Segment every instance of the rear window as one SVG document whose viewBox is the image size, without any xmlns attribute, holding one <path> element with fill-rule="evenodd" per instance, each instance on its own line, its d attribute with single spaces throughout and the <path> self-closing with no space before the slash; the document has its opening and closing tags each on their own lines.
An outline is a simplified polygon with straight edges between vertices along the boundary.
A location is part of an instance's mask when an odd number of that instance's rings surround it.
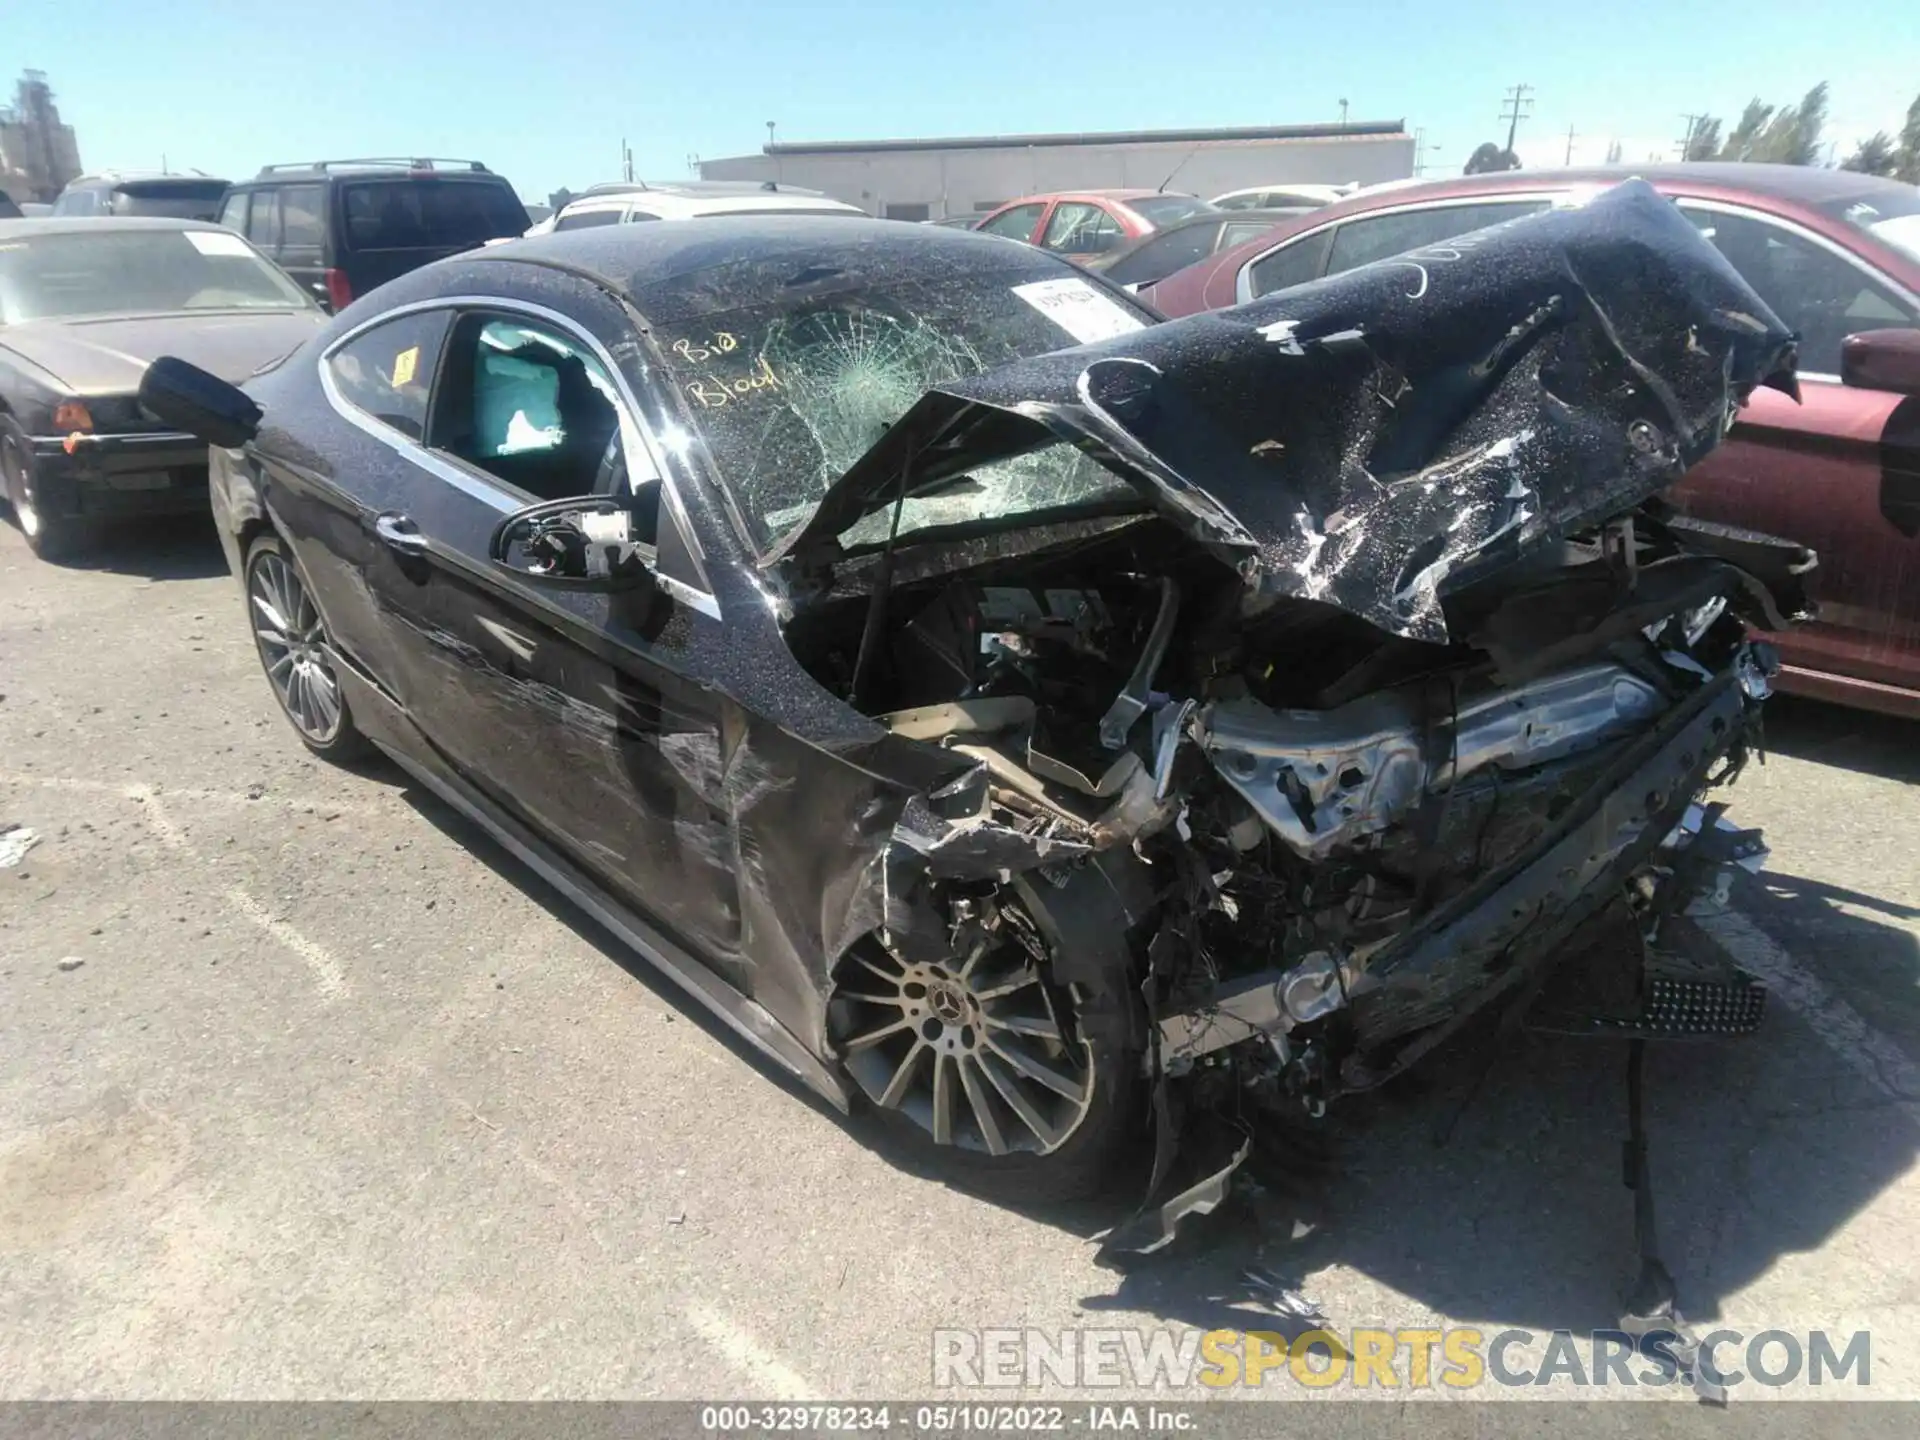
<svg viewBox="0 0 1920 1440">
<path fill-rule="evenodd" d="M 618 208 L 586 209 L 563 212 L 552 227 L 557 231 L 566 231 L 612 225 L 620 223 L 623 211 Z"/>
<path fill-rule="evenodd" d="M 1816 207 L 1900 251 L 1920 263 L 1920 187 L 1883 182 L 1854 195 L 1824 203 Z"/>
<path fill-rule="evenodd" d="M 1162 227 L 1182 219 L 1214 209 L 1208 202 L 1192 196 L 1172 195 L 1157 195 L 1122 202 L 1155 227 Z"/>
<path fill-rule="evenodd" d="M 347 247 L 355 251 L 477 246 L 490 239 L 519 235 L 529 226 L 524 207 L 506 184 L 498 182 L 433 178 L 352 182 L 342 185 Z"/>
<path fill-rule="evenodd" d="M 1150 284 L 1200 260 L 1210 253 L 1217 230 L 1217 224 L 1202 222 L 1152 236 L 1108 267 L 1105 274 L 1116 284 Z"/>
<path fill-rule="evenodd" d="M 116 216 L 157 217 L 200 220 L 214 220 L 228 187 L 223 180 L 185 181 L 128 182 L 115 187 L 110 200 L 110 213 Z"/>
<path fill-rule="evenodd" d="M 1344 222 L 1335 230 L 1326 273 L 1335 274 L 1410 251 L 1445 242 L 1474 231 L 1547 209 L 1546 200 L 1490 200 L 1478 203 L 1441 205 L 1371 216 L 1361 216 Z"/>
</svg>

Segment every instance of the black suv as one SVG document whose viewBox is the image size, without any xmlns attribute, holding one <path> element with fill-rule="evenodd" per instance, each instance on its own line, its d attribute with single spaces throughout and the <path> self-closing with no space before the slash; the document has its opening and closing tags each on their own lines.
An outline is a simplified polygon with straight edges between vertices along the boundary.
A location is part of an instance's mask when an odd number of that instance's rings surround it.
<svg viewBox="0 0 1920 1440">
<path fill-rule="evenodd" d="M 522 234 L 531 222 L 510 183 L 478 162 L 419 158 L 373 158 L 272 165 L 228 190 L 217 220 L 243 235 L 332 311 L 374 287 L 425 264 L 494 239 Z"/>
<path fill-rule="evenodd" d="M 197 172 L 188 174 L 108 172 L 80 177 L 68 183 L 54 202 L 51 213 L 57 217 L 111 216 L 132 217 L 157 217 L 205 221 L 213 221 L 229 182 Z"/>
</svg>

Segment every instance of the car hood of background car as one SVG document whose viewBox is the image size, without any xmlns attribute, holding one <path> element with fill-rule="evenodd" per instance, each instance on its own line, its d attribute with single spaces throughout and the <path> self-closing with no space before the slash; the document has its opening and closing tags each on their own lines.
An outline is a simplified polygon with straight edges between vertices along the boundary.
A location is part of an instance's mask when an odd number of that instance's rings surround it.
<svg viewBox="0 0 1920 1440">
<path fill-rule="evenodd" d="M 832 560 L 840 532 L 906 493 L 935 489 L 971 468 L 1063 439 L 1091 451 L 1184 530 L 1236 566 L 1255 595 L 1321 600 L 1405 638 L 1444 642 L 1443 593 L 1618 512 L 1669 485 L 1720 441 L 1738 406 L 1758 383 L 1793 391 L 1794 336 L 1689 221 L 1644 182 L 1628 181 L 1576 209 L 1547 211 L 1251 302 L 1022 361 L 933 388 L 830 488 L 809 520 L 782 540 L 766 562 Z"/>
<path fill-rule="evenodd" d="M 318 310 L 290 309 L 35 321 L 0 328 L 0 349 L 10 350 L 55 378 L 68 393 L 78 396 L 134 393 L 150 361 L 162 355 L 175 355 L 235 385 L 298 346 L 327 322 Z"/>
</svg>

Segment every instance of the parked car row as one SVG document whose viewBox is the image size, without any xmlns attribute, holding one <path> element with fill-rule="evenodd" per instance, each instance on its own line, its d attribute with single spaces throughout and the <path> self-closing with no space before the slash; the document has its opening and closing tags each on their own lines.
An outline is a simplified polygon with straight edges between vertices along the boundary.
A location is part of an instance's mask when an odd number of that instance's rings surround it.
<svg viewBox="0 0 1920 1440">
<path fill-rule="evenodd" d="M 1807 167 L 1691 165 L 1649 168 L 1647 176 L 1801 337 L 1800 397 L 1761 393 L 1743 410 L 1728 442 L 1674 493 L 1679 508 L 1707 520 L 1796 536 L 1823 557 L 1815 582 L 1823 616 L 1784 640 L 1786 688 L 1901 713 L 1920 713 L 1920 402 L 1914 351 L 1920 331 L 1920 191 L 1900 183 Z M 1460 235 L 1543 210 L 1577 208 L 1617 177 L 1617 171 L 1523 171 L 1363 191 L 1297 215 L 1229 207 L 1156 192 L 1096 192 L 1023 198 L 992 212 L 978 228 L 1064 256 L 1172 317 L 1238 304 L 1375 263 L 1400 267 L 1416 288 L 1455 256 Z M 475 162 L 407 159 L 275 165 L 237 186 L 195 177 L 104 177 L 75 189 L 104 207 L 172 204 L 149 186 L 221 185 L 220 223 L 251 242 L 246 254 L 202 255 L 197 264 L 237 275 L 254 252 L 273 261 L 320 307 L 338 309 L 386 281 L 445 256 L 520 236 L 665 220 L 765 215 L 857 217 L 858 211 L 815 192 L 755 185 L 626 183 L 597 186 L 534 226 L 505 180 Z M 78 355 L 154 356 L 166 348 L 163 323 L 109 335 L 97 315 L 145 316 L 174 303 L 198 324 L 232 300 L 257 323 L 268 292 L 206 285 L 175 295 L 169 266 L 120 278 L 145 287 L 132 296 L 88 260 L 71 228 L 101 222 L 58 219 L 64 229 L 22 231 L 75 257 L 73 265 L 41 267 L 38 244 L 15 250 L 0 276 L 0 401 L 9 404 L 0 469 L 36 550 L 71 548 L 93 517 L 197 503 L 194 461 L 162 455 L 154 438 L 109 444 L 89 404 L 126 407 L 134 374 L 114 399 Z M 32 293 L 42 269 L 63 276 L 60 296 Z M 61 400 L 97 427 L 53 424 Z M 122 247 L 195 243 L 127 233 Z M 78 315 L 89 318 L 57 343 L 49 333 Z M 1098 248 L 1120 233 L 1145 232 L 1115 249 Z M 68 372 L 48 362 L 52 344 Z"/>
</svg>

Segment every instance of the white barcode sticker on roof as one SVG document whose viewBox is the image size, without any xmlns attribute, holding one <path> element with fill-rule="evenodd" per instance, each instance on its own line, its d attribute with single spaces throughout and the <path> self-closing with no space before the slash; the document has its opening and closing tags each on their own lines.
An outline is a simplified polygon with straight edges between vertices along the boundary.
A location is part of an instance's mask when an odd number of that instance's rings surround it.
<svg viewBox="0 0 1920 1440">
<path fill-rule="evenodd" d="M 225 231 L 210 231 L 191 230 L 184 232 L 187 240 L 201 254 L 211 256 L 248 256 L 253 253 L 245 241 L 238 235 Z"/>
<path fill-rule="evenodd" d="M 1011 287 L 1014 293 L 1064 330 L 1078 343 L 1089 343 L 1144 328 L 1144 322 L 1087 281 L 1076 277 L 1065 277 Z"/>
</svg>

